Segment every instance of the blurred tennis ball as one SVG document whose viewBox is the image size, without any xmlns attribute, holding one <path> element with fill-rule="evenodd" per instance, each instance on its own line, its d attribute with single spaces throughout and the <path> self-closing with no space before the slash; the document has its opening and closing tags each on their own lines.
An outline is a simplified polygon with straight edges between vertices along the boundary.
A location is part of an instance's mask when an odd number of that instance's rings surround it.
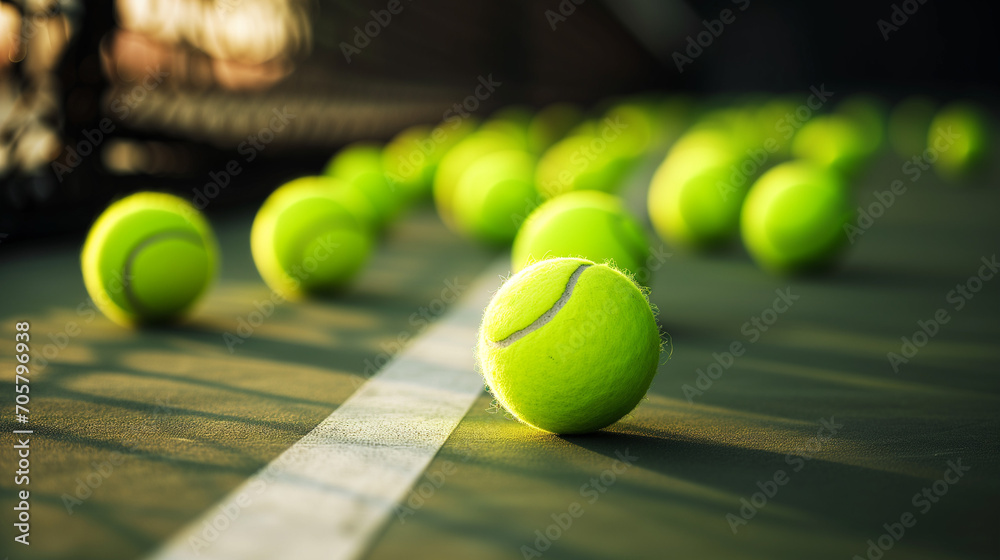
<svg viewBox="0 0 1000 560">
<path fill-rule="evenodd" d="M 307 180 L 293 180 L 275 190 L 265 201 L 256 215 L 251 231 L 251 246 L 253 258 L 260 274 L 270 288 L 287 299 L 297 299 L 308 294 L 332 293 L 344 288 L 362 268 L 370 255 L 373 245 L 372 236 L 341 196 L 326 182 Z"/>
<path fill-rule="evenodd" d="M 347 182 L 359 189 L 365 196 L 375 210 L 377 227 L 384 227 L 396 217 L 401 209 L 405 198 L 400 188 L 390 183 L 382 164 L 383 158 L 381 146 L 374 143 L 358 142 L 347 146 L 333 156 L 327 165 L 324 174 Z"/>
<path fill-rule="evenodd" d="M 366 230 L 374 233 L 378 231 L 380 217 L 377 210 L 372 204 L 367 194 L 355 184 L 351 183 L 339 178 L 326 175 L 305 176 L 292 179 L 283 185 L 290 188 L 294 185 L 303 187 L 307 185 L 329 190 L 332 195 L 348 210 L 358 219 L 359 224 L 363 226 Z"/>
<path fill-rule="evenodd" d="M 465 138 L 450 150 L 441 161 L 435 174 L 433 188 L 433 194 L 435 205 L 442 220 L 453 230 L 461 231 L 454 216 L 454 196 L 462 176 L 468 168 L 481 158 L 492 153 L 500 151 L 522 149 L 517 140 L 504 133 L 487 130 L 479 130 Z"/>
<path fill-rule="evenodd" d="M 757 120 L 758 134 L 767 142 L 773 138 L 774 155 L 776 161 L 787 159 L 791 156 L 792 137 L 794 133 L 789 124 L 789 118 L 798 119 L 794 116 L 800 104 L 788 99 L 776 98 L 766 102 L 757 112 Z"/>
<path fill-rule="evenodd" d="M 625 102 L 612 107 L 597 125 L 600 137 L 607 141 L 608 151 L 616 156 L 631 163 L 645 155 L 653 145 L 655 132 L 654 115 L 649 107 L 635 102 Z"/>
<path fill-rule="evenodd" d="M 764 268 L 777 272 L 797 272 L 813 270 L 828 265 L 845 245 L 846 240 L 845 227 L 853 217 L 849 196 L 845 186 L 837 173 L 808 161 L 794 161 L 781 164 L 766 172 L 751 187 L 742 209 L 741 231 L 744 244 L 755 261 Z"/>
<path fill-rule="evenodd" d="M 506 136 L 515 142 L 518 149 L 530 150 L 529 129 L 534 116 L 530 108 L 516 105 L 503 108 L 493 113 L 488 120 L 481 125 L 480 130 L 496 132 Z"/>
<path fill-rule="evenodd" d="M 846 117 L 857 127 L 861 134 L 860 138 L 861 150 L 863 157 L 868 158 L 878 153 L 884 145 L 886 133 L 886 110 L 885 103 L 880 99 L 870 94 L 857 94 L 847 98 L 836 107 L 836 114 Z"/>
<path fill-rule="evenodd" d="M 421 125 L 405 129 L 395 136 L 385 147 L 382 154 L 382 164 L 387 177 L 406 193 L 407 199 L 418 199 L 429 192 L 434 170 L 438 161 L 434 153 L 440 146 L 432 138 L 433 129 L 429 126 Z"/>
<path fill-rule="evenodd" d="M 734 153 L 742 154 L 746 149 L 755 149 L 761 147 L 765 140 L 756 115 L 755 111 L 734 107 L 729 107 L 722 109 L 717 109 L 706 114 L 692 126 L 690 132 L 710 131 L 726 135 Z"/>
<path fill-rule="evenodd" d="M 217 243 L 208 223 L 194 207 L 183 199 L 163 193 L 144 192 L 131 195 L 112 204 L 101 214 L 90 229 L 81 254 L 81 265 L 86 288 L 92 300 L 108 318 L 121 325 L 164 322 L 177 318 L 189 310 L 202 295 L 215 277 L 218 260 Z"/>
<path fill-rule="evenodd" d="M 749 184 L 755 178 L 758 167 L 755 163 L 750 170 L 753 175 L 747 176 L 738 166 L 732 152 L 717 143 L 722 140 L 713 134 L 702 132 L 695 135 L 704 139 L 703 146 L 693 146 L 691 140 L 679 145 L 679 150 L 671 152 L 654 174 L 647 197 L 649 217 L 658 235 L 669 245 L 699 250 L 714 248 L 732 239 L 737 233 L 741 206 Z"/>
<path fill-rule="evenodd" d="M 657 109 L 659 134 L 659 140 L 661 144 L 668 145 L 676 141 L 688 128 L 697 116 L 699 109 L 696 102 L 690 96 L 679 94 L 673 94 L 662 99 Z"/>
<path fill-rule="evenodd" d="M 829 167 L 847 176 L 851 176 L 859 171 L 867 156 L 869 147 L 863 137 L 863 131 L 852 121 L 844 117 L 836 115 L 821 115 L 813 118 L 802 126 L 793 139 L 792 152 L 795 157 L 809 160 L 821 166 Z"/>
<path fill-rule="evenodd" d="M 948 180 L 957 180 L 969 178 L 982 168 L 987 161 L 990 149 L 989 124 L 989 116 L 978 106 L 969 102 L 960 101 L 951 103 L 939 111 L 933 119 L 928 135 L 927 151 L 936 154 L 934 166 L 939 175 Z"/>
<path fill-rule="evenodd" d="M 581 259 L 554 259 L 540 262 L 514 275 L 500 289 L 487 307 L 480 327 L 476 354 L 479 368 L 491 392 L 500 405 L 520 421 L 538 429 L 559 434 L 585 433 L 601 429 L 617 421 L 634 409 L 646 393 L 658 367 L 661 343 L 653 312 L 644 294 L 635 283 L 612 267 Z"/>
<path fill-rule="evenodd" d="M 594 135 L 582 133 L 569 136 L 558 142 L 546 151 L 539 160 L 536 170 L 536 186 L 544 198 L 552 198 L 568 192 L 584 190 L 595 190 L 607 192 L 614 192 L 618 190 L 631 166 L 631 162 L 609 147 L 613 141 L 606 140 L 598 133 Z"/>
<path fill-rule="evenodd" d="M 541 154 L 556 142 L 561 139 L 576 125 L 582 120 L 582 111 L 575 105 L 567 103 L 554 103 L 540 110 L 532 119 L 528 127 L 528 148 L 531 153 Z"/>
<path fill-rule="evenodd" d="M 473 118 L 443 122 L 433 128 L 423 125 L 411 127 L 401 132 L 386 145 L 383 151 L 383 167 L 391 182 L 395 182 L 406 194 L 407 199 L 416 200 L 424 198 L 431 193 L 434 175 L 440 162 L 448 151 L 477 128 L 478 124 Z"/>
<path fill-rule="evenodd" d="M 596 191 L 580 191 L 566 194 L 544 203 L 529 215 L 515 238 L 512 253 L 512 269 L 518 271 L 537 261 L 561 257 L 581 257 L 600 263 L 608 262 L 644 283 L 649 281 L 646 260 L 649 254 L 649 241 L 640 224 L 626 209 L 623 202 L 616 196 Z"/>
<path fill-rule="evenodd" d="M 899 102 L 891 111 L 888 122 L 888 133 L 889 141 L 896 154 L 905 159 L 920 155 L 926 149 L 928 135 L 937 105 L 931 98 L 923 96 L 910 96 Z"/>
<path fill-rule="evenodd" d="M 524 216 L 534 208 L 539 197 L 534 185 L 534 157 L 522 150 L 505 150 L 487 154 L 471 164 L 462 175 L 456 188 L 453 199 L 454 218 L 460 230 L 475 239 L 488 244 L 505 245 L 512 241 Z"/>
</svg>

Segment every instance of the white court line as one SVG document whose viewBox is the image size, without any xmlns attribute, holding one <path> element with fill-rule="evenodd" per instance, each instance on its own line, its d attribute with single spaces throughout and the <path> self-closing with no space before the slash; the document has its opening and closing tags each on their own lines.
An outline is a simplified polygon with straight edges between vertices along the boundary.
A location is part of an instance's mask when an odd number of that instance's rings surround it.
<svg viewBox="0 0 1000 560">
<path fill-rule="evenodd" d="M 244 560 L 289 558 L 297 560 L 357 558 L 367 550 L 377 533 L 409 491 L 485 387 L 482 378 L 475 372 L 473 353 L 478 325 L 483 310 L 509 268 L 509 259 L 502 257 L 477 279 L 459 305 L 406 348 L 398 357 L 366 382 L 334 412 L 299 441 L 178 534 L 151 558 L 157 560 L 206 559 Z"/>
</svg>

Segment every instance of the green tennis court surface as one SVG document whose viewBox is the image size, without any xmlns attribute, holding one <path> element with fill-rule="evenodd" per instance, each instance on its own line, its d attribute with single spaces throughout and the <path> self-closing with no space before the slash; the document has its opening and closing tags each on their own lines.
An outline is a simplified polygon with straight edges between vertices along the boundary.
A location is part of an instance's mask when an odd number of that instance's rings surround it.
<svg viewBox="0 0 1000 560">
<path fill-rule="evenodd" d="M 1000 288 L 989 278 L 1000 239 L 996 177 L 969 188 L 948 187 L 929 174 L 911 184 L 895 159 L 886 158 L 861 181 L 857 199 L 866 207 L 898 177 L 908 189 L 866 228 L 841 268 L 833 275 L 784 279 L 760 272 L 738 248 L 705 258 L 678 253 L 662 257 L 650 294 L 674 348 L 640 408 L 610 429 L 589 436 L 557 437 L 524 427 L 493 408 L 484 390 L 365 550 L 364 558 L 878 558 L 995 558 L 998 551 L 997 381 Z M 33 347 L 31 390 L 31 546 L 14 548 L 14 454 L 3 453 L 3 554 L 15 558 L 131 558 L 149 556 L 317 426 L 392 358 L 449 313 L 499 255 L 477 248 L 449 233 L 430 209 L 421 207 L 390 231 L 369 268 L 345 297 L 304 303 L 275 302 L 253 267 L 248 240 L 253 209 L 212 216 L 223 254 L 222 277 L 190 320 L 176 327 L 131 331 L 115 326 L 88 305 L 77 262 L 81 238 L 28 245 L 0 244 L 0 331 L 9 342 L 0 346 L 6 370 L 13 369 L 14 323 L 29 320 Z M 3 379 L 5 432 L 26 428 L 15 420 L 12 374 Z M 902 336 L 922 346 L 904 354 Z M 890 351 L 909 360 L 893 368 Z"/>
</svg>

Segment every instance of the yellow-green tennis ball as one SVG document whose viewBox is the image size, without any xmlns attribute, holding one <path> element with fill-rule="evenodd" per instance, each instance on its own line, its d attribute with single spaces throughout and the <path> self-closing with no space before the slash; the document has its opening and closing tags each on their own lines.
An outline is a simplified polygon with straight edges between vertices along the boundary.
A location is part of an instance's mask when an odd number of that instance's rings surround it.
<svg viewBox="0 0 1000 560">
<path fill-rule="evenodd" d="M 382 162 L 386 175 L 404 191 L 409 199 L 418 199 L 429 193 L 434 171 L 439 159 L 436 153 L 439 149 L 439 145 L 431 136 L 433 130 L 430 126 L 421 125 L 408 128 L 399 133 L 385 146 L 382 156 Z"/>
<path fill-rule="evenodd" d="M 430 194 L 434 175 L 441 160 L 447 152 L 463 138 L 472 133 L 478 125 L 471 118 L 453 122 L 444 122 L 433 128 L 422 125 L 411 127 L 401 132 L 386 145 L 383 151 L 383 166 L 387 176 L 404 190 L 409 199 L 421 199 Z"/>
<path fill-rule="evenodd" d="M 445 155 L 438 167 L 434 179 L 433 194 L 435 205 L 442 220 L 453 229 L 459 229 L 454 216 L 454 194 L 465 171 L 482 157 L 498 151 L 523 149 L 507 135 L 494 131 L 477 131 L 461 141 Z"/>
<path fill-rule="evenodd" d="M 689 131 L 679 138 L 670 149 L 660 167 L 662 169 L 669 169 L 674 180 L 679 180 L 687 176 L 697 173 L 706 168 L 726 163 L 735 163 L 747 155 L 739 151 L 739 143 L 726 132 L 718 130 L 701 128 Z"/>
<path fill-rule="evenodd" d="M 481 125 L 480 130 L 496 132 L 505 135 L 515 142 L 517 149 L 529 150 L 529 127 L 534 113 L 527 107 L 515 105 L 503 108 L 492 114 L 490 118 Z"/>
<path fill-rule="evenodd" d="M 380 217 L 377 210 L 372 204 L 367 194 L 358 186 L 339 178 L 326 175 L 305 176 L 294 179 L 282 185 L 291 189 L 293 185 L 300 187 L 310 185 L 326 189 L 348 210 L 358 219 L 360 225 L 373 232 L 377 231 L 380 221 Z"/>
<path fill-rule="evenodd" d="M 668 144 L 677 140 L 689 126 L 698 111 L 696 103 L 689 95 L 675 94 L 662 99 L 657 110 L 657 120 L 659 141 L 664 144 Z"/>
<path fill-rule="evenodd" d="M 773 154 L 776 161 L 787 159 L 791 154 L 791 138 L 795 134 L 789 123 L 789 115 L 794 115 L 800 103 L 789 99 L 776 98 L 767 102 L 757 111 L 757 121 L 758 133 Z"/>
<path fill-rule="evenodd" d="M 848 98 L 837 106 L 836 113 L 849 119 L 861 132 L 861 149 L 865 157 L 872 156 L 882 149 L 886 133 L 886 109 L 883 101 L 873 95 L 863 94 L 857 94 Z"/>
<path fill-rule="evenodd" d="M 608 150 L 619 157 L 632 161 L 645 155 L 652 145 L 655 131 L 654 118 L 646 107 L 637 103 L 626 102 L 615 106 L 606 113 L 604 118 L 598 125 L 599 134 L 602 139 L 607 140 Z"/>
<path fill-rule="evenodd" d="M 990 150 L 990 142 L 988 126 L 989 118 L 981 108 L 968 102 L 955 102 L 945 107 L 935 116 L 928 133 L 927 150 L 922 156 L 928 161 L 933 161 L 937 173 L 946 179 L 953 180 L 966 178 L 978 171 L 985 163 Z"/>
<path fill-rule="evenodd" d="M 838 173 L 806 161 L 792 161 L 773 168 L 760 177 L 749 190 L 743 207 L 741 218 L 741 230 L 743 241 L 751 256 L 764 268 L 777 272 L 797 272 L 820 268 L 830 263 L 844 246 L 847 239 L 845 227 L 853 217 L 849 194 Z"/>
<path fill-rule="evenodd" d="M 728 108 L 724 109 L 718 109 L 705 114 L 699 121 L 692 126 L 690 133 L 709 131 L 725 135 L 729 143 L 736 153 L 743 154 L 747 149 L 759 149 L 766 139 L 758 123 L 757 116 L 754 111 L 735 108 Z"/>
<path fill-rule="evenodd" d="M 809 160 L 819 165 L 832 168 L 848 176 L 857 173 L 869 154 L 862 129 L 852 121 L 844 117 L 835 115 L 816 116 L 801 127 L 793 138 L 792 152 L 795 157 Z"/>
<path fill-rule="evenodd" d="M 331 293 L 343 289 L 356 275 L 367 261 L 373 246 L 372 236 L 340 196 L 328 186 L 318 182 L 296 180 L 280 187 L 267 198 L 257 213 L 251 231 L 251 247 L 254 260 L 260 274 L 270 288 L 287 299 L 297 299 L 310 293 Z"/>
<path fill-rule="evenodd" d="M 378 144 L 359 142 L 346 147 L 332 157 L 323 174 L 343 180 L 355 186 L 363 192 L 376 211 L 378 227 L 385 226 L 398 214 L 404 200 L 399 188 L 391 183 L 382 164 L 382 149 Z"/>
<path fill-rule="evenodd" d="M 537 261 L 565 257 L 580 257 L 600 263 L 609 263 L 645 284 L 649 281 L 646 261 L 649 255 L 649 241 L 641 225 L 627 210 L 622 200 L 616 196 L 598 191 L 580 191 L 566 194 L 544 203 L 531 213 L 517 234 L 512 250 L 512 269 L 517 272 Z"/>
<path fill-rule="evenodd" d="M 540 110 L 532 119 L 528 129 L 528 148 L 532 153 L 541 154 L 557 141 L 561 139 L 575 126 L 582 120 L 582 111 L 575 105 L 568 103 L 554 103 Z"/>
<path fill-rule="evenodd" d="M 468 168 L 462 176 L 454 194 L 454 217 L 460 231 L 482 242 L 497 245 L 510 244 L 524 218 L 536 205 L 539 197 L 534 185 L 534 158 L 523 150 L 506 150 L 489 154 L 479 159 Z"/>
<path fill-rule="evenodd" d="M 539 160 L 536 169 L 536 186 L 544 198 L 552 198 L 572 191 L 591 190 L 614 192 L 618 190 L 631 166 L 631 162 L 609 148 L 609 143 L 598 134 L 594 136 L 581 134 L 569 136 L 558 142 L 545 152 Z"/>
<path fill-rule="evenodd" d="M 132 195 L 111 204 L 94 223 L 86 239 L 81 256 L 82 271 L 88 293 L 99 309 L 112 320 L 123 325 L 170 321 L 185 313 L 204 293 L 216 274 L 218 255 L 217 243 L 208 223 L 198 211 L 185 200 L 168 194 L 145 192 Z"/>
<path fill-rule="evenodd" d="M 670 245 L 697 250 L 713 249 L 734 238 L 738 231 L 740 211 L 751 178 L 747 178 L 725 159 L 693 171 L 673 169 L 676 159 L 664 161 L 653 177 L 648 194 L 648 210 L 650 219 L 659 237 Z"/>
<path fill-rule="evenodd" d="M 890 144 L 897 155 L 908 160 L 923 153 L 927 146 L 927 139 L 936 108 L 935 102 L 929 97 L 915 95 L 906 98 L 898 103 L 891 111 L 888 122 L 888 135 Z"/>
<path fill-rule="evenodd" d="M 658 367 L 661 343 L 653 312 L 644 294 L 635 283 L 612 267 L 581 259 L 566 258 L 542 261 L 514 275 L 500 289 L 486 308 L 479 332 L 477 351 L 478 366 L 492 394 L 502 406 L 520 421 L 541 430 L 561 434 L 587 433 L 609 426 L 633 410 L 645 395 Z"/>
<path fill-rule="evenodd" d="M 711 128 L 703 128 L 686 133 L 676 142 L 653 176 L 647 198 L 648 214 L 659 237 L 674 246 L 698 250 L 714 248 L 734 237 L 737 231 L 740 210 L 745 193 L 765 163 L 744 152 L 742 159 L 734 143 L 740 142 L 725 132 Z M 756 154 L 767 154 L 761 147 Z"/>
</svg>

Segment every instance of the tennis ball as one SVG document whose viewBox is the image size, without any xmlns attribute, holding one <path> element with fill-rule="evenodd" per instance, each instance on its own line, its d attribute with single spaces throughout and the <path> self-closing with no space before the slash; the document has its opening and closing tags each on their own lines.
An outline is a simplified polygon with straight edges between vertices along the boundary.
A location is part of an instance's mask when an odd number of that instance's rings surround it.
<svg viewBox="0 0 1000 560">
<path fill-rule="evenodd" d="M 824 115 L 815 117 L 803 125 L 795 135 L 792 142 L 792 152 L 795 157 L 810 160 L 822 166 L 830 167 L 845 175 L 852 175 L 859 171 L 867 156 L 869 148 L 864 139 L 864 132 L 859 126 L 847 118 L 836 115 Z"/>
<path fill-rule="evenodd" d="M 289 181 L 284 185 L 304 185 L 309 184 L 326 189 L 349 211 L 358 219 L 359 223 L 367 230 L 374 233 L 379 229 L 380 217 L 376 208 L 372 205 L 371 201 L 365 192 L 355 184 L 347 182 L 338 178 L 326 175 L 304 176 Z"/>
<path fill-rule="evenodd" d="M 692 97 L 681 94 L 673 94 L 660 100 L 656 111 L 658 116 L 656 120 L 658 127 L 659 144 L 669 144 L 675 142 L 689 126 L 698 111 L 697 105 Z"/>
<path fill-rule="evenodd" d="M 95 221 L 85 241 L 81 256 L 82 271 L 87 291 L 97 306 L 108 318 L 122 325 L 164 322 L 178 317 L 188 310 L 202 295 L 215 277 L 218 258 L 217 243 L 208 223 L 200 213 L 185 200 L 168 194 L 144 192 L 131 195 L 112 204 Z"/>
<path fill-rule="evenodd" d="M 744 244 L 753 258 L 764 268 L 778 272 L 797 272 L 820 268 L 829 264 L 848 239 L 844 229 L 853 216 L 847 189 L 837 173 L 807 161 L 792 161 L 775 167 L 762 175 L 749 190 L 742 210 L 741 231 Z"/>
<path fill-rule="evenodd" d="M 391 184 L 382 165 L 383 160 L 381 147 L 375 143 L 357 142 L 346 147 L 331 158 L 323 174 L 343 180 L 353 185 L 363 193 L 375 210 L 377 226 L 384 227 L 397 215 L 402 206 L 403 198 L 396 185 Z"/>
<path fill-rule="evenodd" d="M 438 167 L 434 179 L 433 192 L 434 202 L 440 216 L 447 226 L 457 231 L 461 230 L 454 217 L 454 195 L 462 176 L 468 168 L 482 157 L 498 151 L 522 149 L 519 144 L 508 135 L 495 131 L 477 131 L 461 141 L 445 155 Z"/>
<path fill-rule="evenodd" d="M 649 250 L 648 239 L 640 224 L 626 209 L 621 199 L 613 195 L 596 191 L 578 191 L 561 196 L 544 203 L 531 213 L 517 234 L 512 250 L 512 269 L 518 272 L 536 261 L 562 257 L 581 257 L 600 263 L 609 263 L 645 283 L 649 273 L 645 266 Z"/>
<path fill-rule="evenodd" d="M 955 102 L 945 107 L 935 116 L 928 133 L 927 150 L 938 156 L 934 162 L 935 171 L 945 179 L 954 180 L 967 178 L 981 168 L 986 162 L 990 150 L 989 125 L 989 117 L 977 106 L 967 102 Z"/>
<path fill-rule="evenodd" d="M 625 102 L 612 107 L 599 125 L 601 138 L 607 140 L 608 150 L 618 157 L 631 162 L 645 155 L 654 143 L 655 131 L 654 117 L 651 110 L 642 104 L 634 102 Z"/>
<path fill-rule="evenodd" d="M 382 165 L 387 177 L 404 191 L 406 198 L 412 200 L 419 199 L 429 192 L 431 182 L 438 159 L 435 154 L 439 147 L 437 142 L 431 138 L 432 130 L 429 126 L 421 125 L 408 128 L 399 133 L 384 147 L 382 155 Z"/>
<path fill-rule="evenodd" d="M 533 115 L 532 110 L 523 106 L 515 105 L 503 108 L 493 113 L 489 119 L 481 125 L 481 130 L 498 132 L 505 135 L 516 143 L 518 149 L 529 150 L 529 129 Z"/>
<path fill-rule="evenodd" d="M 251 246 L 253 258 L 260 274 L 270 288 L 287 299 L 297 299 L 311 293 L 330 293 L 343 289 L 361 269 L 371 253 L 373 242 L 370 233 L 350 209 L 350 205 L 326 184 L 314 181 L 295 180 L 280 187 L 267 198 L 256 215 L 251 231 Z"/>
<path fill-rule="evenodd" d="M 849 119 L 861 132 L 860 142 L 862 154 L 866 157 L 874 155 L 882 148 L 886 134 L 886 110 L 884 102 L 875 96 L 866 94 L 856 94 L 846 99 L 836 107 L 836 113 Z"/>
<path fill-rule="evenodd" d="M 455 221 L 462 232 L 482 242 L 497 245 L 509 244 L 513 239 L 523 218 L 536 206 L 539 197 L 534 185 L 534 158 L 526 152 L 519 150 L 505 150 L 483 156 L 466 169 L 458 183 L 453 200 Z"/>
<path fill-rule="evenodd" d="M 540 110 L 532 119 L 528 128 L 528 148 L 532 153 L 540 154 L 566 135 L 582 118 L 582 112 L 576 105 L 565 103 L 554 103 Z"/>
<path fill-rule="evenodd" d="M 464 119 L 454 122 L 443 123 L 433 128 L 421 125 L 408 128 L 401 132 L 390 141 L 383 150 L 383 166 L 387 176 L 398 184 L 406 192 L 409 199 L 418 199 L 426 197 L 430 193 L 434 175 L 441 160 L 447 152 L 463 138 L 472 133 L 478 125 L 472 119 Z"/>
<path fill-rule="evenodd" d="M 697 250 L 713 249 L 734 238 L 738 230 L 739 214 L 746 191 L 766 161 L 767 152 L 761 149 L 757 160 L 750 156 L 739 159 L 731 137 L 723 132 L 711 129 L 700 129 L 686 134 L 674 145 L 653 176 L 647 196 L 648 211 L 651 222 L 660 238 L 674 246 Z"/>
<path fill-rule="evenodd" d="M 631 166 L 630 161 L 608 147 L 610 142 L 601 137 L 599 132 L 592 134 L 583 129 L 556 143 L 542 155 L 536 168 L 536 185 L 540 193 L 546 198 L 552 198 L 568 192 L 583 190 L 597 190 L 607 192 L 617 191 Z"/>
<path fill-rule="evenodd" d="M 766 102 L 757 112 L 757 120 L 758 136 L 763 139 L 767 149 L 773 153 L 776 159 L 787 159 L 791 154 L 791 144 L 789 140 L 793 132 L 788 122 L 788 115 L 794 115 L 799 105 L 793 100 L 782 98 L 776 98 Z"/>
<path fill-rule="evenodd" d="M 538 429 L 559 434 L 571 434 L 591 432 L 608 426 L 633 410 L 645 394 L 657 370 L 661 343 L 653 312 L 644 294 L 635 283 L 612 267 L 581 259 L 566 258 L 542 261 L 514 275 L 499 290 L 486 308 L 479 332 L 476 362 L 495 399 L 518 420 Z"/>
<path fill-rule="evenodd" d="M 906 98 L 898 103 L 891 111 L 888 122 L 888 135 L 890 144 L 897 155 L 906 159 L 922 154 L 927 147 L 926 142 L 936 107 L 935 101 L 928 97 L 915 95 Z"/>
<path fill-rule="evenodd" d="M 691 133 L 706 131 L 724 135 L 734 151 L 741 154 L 748 150 L 761 148 L 766 138 L 760 127 L 756 112 L 751 110 L 746 110 L 733 107 L 708 112 L 692 126 Z"/>
</svg>

